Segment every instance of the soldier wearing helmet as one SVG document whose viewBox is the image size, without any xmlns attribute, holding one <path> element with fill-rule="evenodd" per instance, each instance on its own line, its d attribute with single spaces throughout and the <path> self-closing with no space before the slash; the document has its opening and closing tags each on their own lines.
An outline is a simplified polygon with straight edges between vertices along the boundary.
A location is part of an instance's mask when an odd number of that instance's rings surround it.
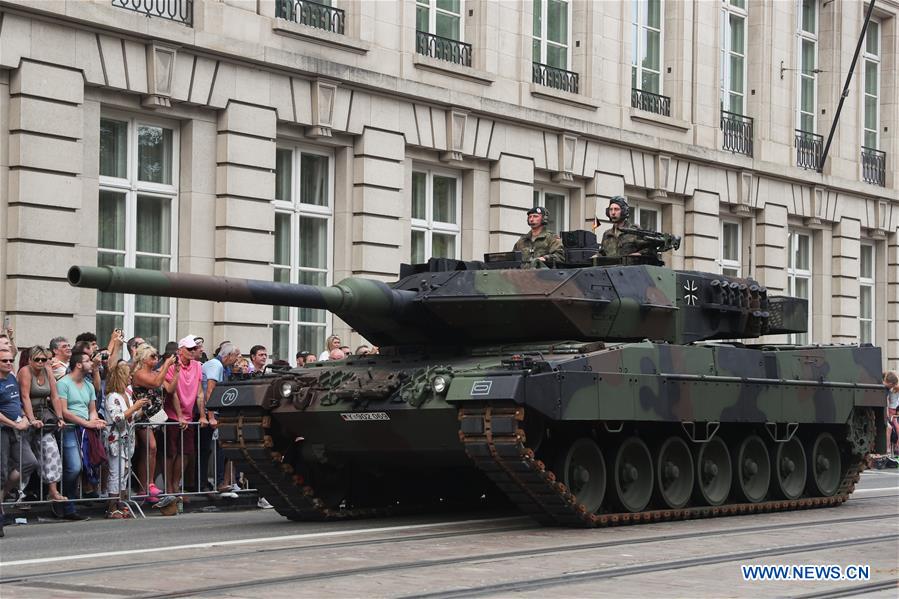
<svg viewBox="0 0 899 599">
<path fill-rule="evenodd" d="M 564 260 L 564 250 L 560 237 L 546 228 L 550 214 L 546 208 L 538 206 L 527 211 L 527 220 L 530 231 L 521 236 L 514 246 L 513 251 L 521 251 L 523 263 L 529 267 L 552 267 L 557 262 Z"/>
<path fill-rule="evenodd" d="M 635 235 L 622 230 L 631 229 L 630 216 L 630 208 L 626 198 L 622 196 L 613 196 L 610 200 L 605 212 L 606 216 L 612 224 L 612 228 L 604 232 L 601 243 L 602 255 L 616 257 L 638 254 L 642 245 L 639 238 Z"/>
</svg>

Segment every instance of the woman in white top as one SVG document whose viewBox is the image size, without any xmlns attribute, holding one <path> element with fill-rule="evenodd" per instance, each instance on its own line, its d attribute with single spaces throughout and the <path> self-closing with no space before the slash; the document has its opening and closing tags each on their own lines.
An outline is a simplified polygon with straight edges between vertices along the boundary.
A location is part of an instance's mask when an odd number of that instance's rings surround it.
<svg viewBox="0 0 899 599">
<path fill-rule="evenodd" d="M 108 504 L 106 518 L 120 519 L 128 517 L 128 509 L 122 501 L 125 497 L 129 481 L 131 460 L 134 453 L 135 438 L 134 429 L 134 418 L 142 413 L 142 409 L 150 402 L 146 397 L 132 402 L 128 386 L 132 375 L 127 362 L 119 362 L 107 373 L 105 404 L 107 418 L 110 424 L 106 434 L 108 449 L 108 470 L 107 489 L 110 499 Z"/>
<path fill-rule="evenodd" d="M 327 338 L 326 343 L 326 349 L 318 357 L 318 361 L 326 361 L 330 359 L 330 355 L 331 351 L 335 349 L 339 349 L 341 345 L 341 341 L 339 336 L 335 335 L 332 335 Z"/>
<path fill-rule="evenodd" d="M 888 415 L 890 424 L 895 431 L 897 436 L 899 436 L 899 376 L 894 372 L 886 372 L 884 375 L 883 384 L 887 390 L 888 410 Z M 892 449 L 894 454 L 899 455 L 899 446 L 891 446 L 890 441 L 890 435 L 888 429 L 887 441 L 888 439 L 888 448 Z"/>
</svg>

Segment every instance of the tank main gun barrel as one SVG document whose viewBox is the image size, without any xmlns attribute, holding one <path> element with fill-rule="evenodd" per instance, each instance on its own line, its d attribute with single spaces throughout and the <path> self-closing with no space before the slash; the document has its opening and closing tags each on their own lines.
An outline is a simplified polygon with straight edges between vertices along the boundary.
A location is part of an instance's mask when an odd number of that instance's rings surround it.
<svg viewBox="0 0 899 599">
<path fill-rule="evenodd" d="M 357 278 L 348 279 L 329 287 L 282 283 L 269 281 L 165 272 L 146 269 L 111 267 L 73 266 L 69 269 L 67 277 L 70 284 L 77 287 L 93 288 L 102 291 L 227 302 L 325 309 L 340 315 L 354 311 L 358 311 L 373 315 L 400 315 L 406 305 L 416 295 L 413 291 L 396 290 L 379 281 Z"/>
</svg>

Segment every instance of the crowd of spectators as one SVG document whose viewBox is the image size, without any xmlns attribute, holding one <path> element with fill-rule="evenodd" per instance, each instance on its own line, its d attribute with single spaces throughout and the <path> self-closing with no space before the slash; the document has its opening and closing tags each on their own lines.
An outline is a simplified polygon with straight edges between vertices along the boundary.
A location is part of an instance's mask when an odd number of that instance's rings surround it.
<svg viewBox="0 0 899 599">
<path fill-rule="evenodd" d="M 233 499 L 241 489 L 235 469 L 218 450 L 216 413 L 206 409 L 206 400 L 217 386 L 232 378 L 294 366 L 282 360 L 270 363 L 266 346 L 254 344 L 246 357 L 234 343 L 224 340 L 207 360 L 204 338 L 192 334 L 166 344 L 164 355 L 140 336 L 126 340 L 121 330 L 115 329 L 105 347 L 99 347 L 97 336 L 89 331 L 76 336 L 74 345 L 62 336 L 52 338 L 47 347 L 36 345 L 19 352 L 12 328 L 0 333 L 0 501 L 51 500 L 56 516 L 69 520 L 84 520 L 72 499 L 106 499 L 106 517 L 116 520 L 131 516 L 126 499 L 136 496 L 155 503 L 165 494 L 214 492 Z M 295 366 L 302 367 L 318 361 L 341 360 L 354 353 L 335 335 L 330 335 L 320 356 L 311 351 L 297 352 Z M 376 354 L 378 349 L 361 344 L 354 355 Z M 264 498 L 259 498 L 259 507 L 271 507 Z M 4 515 L 0 512 L 0 536 Z"/>
</svg>

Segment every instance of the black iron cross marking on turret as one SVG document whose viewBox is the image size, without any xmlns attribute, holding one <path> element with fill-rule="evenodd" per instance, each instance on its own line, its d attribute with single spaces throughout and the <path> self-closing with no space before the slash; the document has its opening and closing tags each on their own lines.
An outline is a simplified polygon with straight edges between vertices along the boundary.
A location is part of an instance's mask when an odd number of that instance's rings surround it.
<svg viewBox="0 0 899 599">
<path fill-rule="evenodd" d="M 693 306 L 697 304 L 698 298 L 697 291 L 698 293 L 699 288 L 693 280 L 688 280 L 683 286 L 685 291 L 684 298 L 688 306 Z"/>
</svg>

